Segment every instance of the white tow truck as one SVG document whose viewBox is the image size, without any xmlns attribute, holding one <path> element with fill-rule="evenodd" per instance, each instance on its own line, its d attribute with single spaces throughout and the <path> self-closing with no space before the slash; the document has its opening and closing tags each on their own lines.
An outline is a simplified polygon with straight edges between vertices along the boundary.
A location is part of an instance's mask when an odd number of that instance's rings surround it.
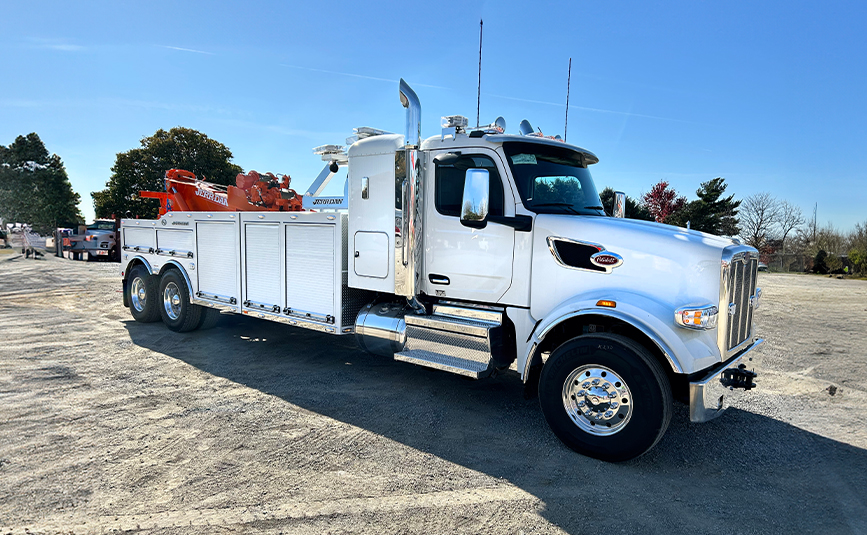
<svg viewBox="0 0 867 535">
<path fill-rule="evenodd" d="M 325 167 L 303 199 L 305 212 L 169 212 L 156 220 L 123 219 L 121 229 L 124 302 L 138 322 L 162 321 L 172 330 L 182 332 L 214 325 L 222 310 L 337 335 L 355 335 L 359 346 L 370 353 L 479 379 L 514 367 L 524 382 L 526 395 L 537 395 L 550 428 L 567 446 L 586 455 L 609 461 L 629 460 L 653 448 L 668 428 L 674 398 L 689 403 L 690 420 L 701 423 L 720 415 L 735 393 L 753 388 L 755 373 L 746 369 L 747 355 L 763 341 L 754 336 L 753 317 L 762 292 L 757 286 L 758 251 L 735 241 L 682 228 L 606 216 L 588 168 L 599 159 L 585 149 L 536 134 L 523 122 L 521 135 L 506 135 L 502 118 L 488 126 L 468 128 L 464 117 L 447 116 L 441 135 L 420 139 L 420 104 L 415 92 L 401 79 L 400 96 L 407 115 L 405 136 L 364 128 L 344 146 L 320 147 Z M 349 168 L 344 197 L 318 197 L 325 185 L 343 167 Z"/>
</svg>

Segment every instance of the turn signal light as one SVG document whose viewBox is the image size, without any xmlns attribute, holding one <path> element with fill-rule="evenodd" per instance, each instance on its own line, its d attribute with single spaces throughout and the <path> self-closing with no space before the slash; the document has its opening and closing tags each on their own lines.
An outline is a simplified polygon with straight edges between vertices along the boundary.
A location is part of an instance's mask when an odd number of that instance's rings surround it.
<svg viewBox="0 0 867 535">
<path fill-rule="evenodd" d="M 716 328 L 718 317 L 718 308 L 715 306 L 707 306 L 703 307 L 686 307 L 675 310 L 675 322 L 680 326 L 693 329 L 707 330 Z"/>
<path fill-rule="evenodd" d="M 607 300 L 599 300 L 596 304 L 597 306 L 613 308 L 616 308 L 616 303 L 615 301 Z"/>
</svg>

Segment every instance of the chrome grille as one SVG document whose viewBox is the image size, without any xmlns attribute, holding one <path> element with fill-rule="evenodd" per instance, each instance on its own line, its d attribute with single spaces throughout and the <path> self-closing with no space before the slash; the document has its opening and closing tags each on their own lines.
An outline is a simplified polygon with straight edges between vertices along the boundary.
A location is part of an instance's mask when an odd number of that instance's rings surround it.
<svg viewBox="0 0 867 535">
<path fill-rule="evenodd" d="M 725 355 L 729 354 L 750 338 L 752 330 L 753 310 L 751 298 L 756 293 L 756 283 L 758 263 L 758 255 L 749 251 L 734 253 L 729 263 L 723 262 L 723 279 L 725 291 L 720 309 L 727 312 L 726 329 L 723 338 Z"/>
</svg>

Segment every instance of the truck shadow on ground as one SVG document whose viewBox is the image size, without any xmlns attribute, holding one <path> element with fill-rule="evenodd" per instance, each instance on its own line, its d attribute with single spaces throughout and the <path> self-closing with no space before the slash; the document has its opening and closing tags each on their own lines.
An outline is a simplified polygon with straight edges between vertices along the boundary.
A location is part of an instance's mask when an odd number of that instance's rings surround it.
<svg viewBox="0 0 867 535">
<path fill-rule="evenodd" d="M 732 408 L 721 418 L 705 424 L 690 424 L 686 407 L 677 404 L 671 426 L 662 441 L 647 455 L 626 463 L 608 464 L 578 455 L 561 444 L 548 429 L 536 400 L 523 400 L 521 379 L 513 372 L 480 382 L 361 353 L 351 337 L 338 337 L 281 326 L 237 316 L 227 316 L 215 330 L 180 334 L 170 332 L 160 324 L 124 323 L 134 343 L 185 362 L 204 371 L 281 398 L 305 409 L 358 427 L 464 467 L 510 482 L 545 502 L 540 515 L 567 531 L 716 533 L 789 532 L 867 533 L 867 451 L 808 432 L 772 418 Z"/>
</svg>

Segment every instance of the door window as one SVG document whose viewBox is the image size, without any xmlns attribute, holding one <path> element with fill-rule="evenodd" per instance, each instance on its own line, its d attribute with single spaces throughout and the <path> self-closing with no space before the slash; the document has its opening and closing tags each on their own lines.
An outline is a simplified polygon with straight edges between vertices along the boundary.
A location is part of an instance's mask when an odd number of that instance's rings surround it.
<svg viewBox="0 0 867 535">
<path fill-rule="evenodd" d="M 490 182 L 490 192 L 489 215 L 504 216 L 504 196 L 502 182 L 496 165 L 492 159 L 486 156 L 476 155 L 462 155 L 456 160 L 449 158 L 447 163 L 436 161 L 435 184 L 435 205 L 437 212 L 443 215 L 459 217 L 463 195 L 465 175 L 467 169 L 484 169 L 489 172 Z"/>
</svg>

